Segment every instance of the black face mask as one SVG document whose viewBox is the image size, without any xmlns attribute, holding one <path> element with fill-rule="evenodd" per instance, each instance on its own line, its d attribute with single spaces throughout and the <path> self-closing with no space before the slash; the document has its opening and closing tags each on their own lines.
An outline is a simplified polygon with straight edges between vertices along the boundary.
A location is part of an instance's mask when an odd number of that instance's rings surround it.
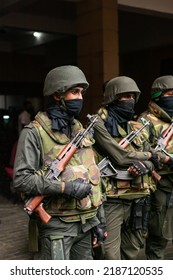
<svg viewBox="0 0 173 280">
<path fill-rule="evenodd" d="M 155 99 L 155 103 L 165 111 L 169 116 L 173 116 L 173 96 L 162 96 L 156 101 Z"/>
<path fill-rule="evenodd" d="M 115 108 L 116 113 L 121 117 L 127 120 L 127 121 L 132 119 L 132 118 L 135 113 L 134 111 L 135 101 L 134 99 L 131 99 L 127 100 L 117 100 L 117 104 Z"/>
<path fill-rule="evenodd" d="M 120 135 L 118 131 L 118 124 L 123 127 L 126 127 L 128 121 L 131 120 L 135 113 L 133 109 L 134 109 L 135 104 L 135 100 L 131 99 L 127 100 L 118 100 L 117 99 L 116 104 L 113 104 L 109 105 L 108 110 L 108 117 L 106 121 L 105 120 L 105 125 L 109 133 L 114 137 L 119 137 Z"/>
<path fill-rule="evenodd" d="M 71 116 L 76 116 L 80 114 L 78 113 L 80 113 L 83 106 L 83 99 L 74 99 L 70 100 L 64 100 L 64 101 L 66 108 L 67 113 Z"/>
</svg>

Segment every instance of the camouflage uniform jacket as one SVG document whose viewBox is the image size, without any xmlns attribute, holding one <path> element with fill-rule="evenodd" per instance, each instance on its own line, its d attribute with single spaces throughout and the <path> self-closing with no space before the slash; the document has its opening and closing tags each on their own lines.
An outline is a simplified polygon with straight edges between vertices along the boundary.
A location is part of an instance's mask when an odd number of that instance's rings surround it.
<svg viewBox="0 0 173 280">
<path fill-rule="evenodd" d="M 148 134 L 150 139 L 150 143 L 152 144 L 153 148 L 155 148 L 157 144 L 157 142 L 159 138 L 165 130 L 169 127 L 172 122 L 173 121 L 169 115 L 158 106 L 155 102 L 151 101 L 150 101 L 148 105 L 148 110 L 142 113 L 140 117 L 143 117 L 149 120 L 150 120 L 150 125 L 148 130 Z M 162 167 L 162 169 L 158 172 L 162 177 L 163 178 L 167 177 L 172 183 L 173 181 L 173 173 L 165 163 Z M 166 152 L 172 154 L 173 152 L 173 137 L 172 137 L 169 142 L 167 146 L 168 147 L 165 147 Z M 164 186 L 164 190 L 166 191 L 166 188 L 170 192 L 168 184 L 167 183 L 167 187 Z M 163 179 L 159 183 L 159 187 L 161 187 Z M 172 189 L 171 184 L 170 187 Z"/>
<path fill-rule="evenodd" d="M 51 122 L 45 113 L 39 112 L 36 117 L 36 120 L 24 129 L 19 140 L 17 155 L 16 154 L 14 184 L 16 189 L 28 195 L 36 195 L 43 194 L 50 198 L 45 199 L 45 208 L 51 215 L 55 215 L 61 217 L 61 219 L 69 222 L 89 219 L 96 216 L 97 209 L 101 202 L 101 197 L 99 171 L 95 163 L 93 151 L 91 147 L 93 143 L 88 139 L 84 142 L 82 147 L 76 152 L 67 165 L 64 171 L 59 178 L 59 181 L 46 179 L 44 174 L 51 162 L 70 140 L 66 135 L 59 132 L 53 132 L 51 129 Z M 63 181 L 67 181 L 74 180 L 79 177 L 83 178 L 91 184 L 93 188 L 93 193 L 91 196 L 79 201 L 62 194 L 61 185 Z M 72 130 L 72 138 L 78 132 L 84 129 L 83 128 L 79 121 L 75 120 Z"/>
<path fill-rule="evenodd" d="M 118 144 L 127 134 L 119 125 L 118 128 L 119 132 L 122 137 L 117 138 L 113 138 L 108 132 L 104 124 L 107 117 L 107 112 L 106 108 L 100 108 L 99 112 L 101 119 L 96 124 L 94 128 L 96 144 L 96 150 L 98 153 L 98 160 L 101 160 L 100 155 L 108 156 L 114 164 L 115 169 L 120 170 L 127 170 L 130 165 L 134 162 L 140 160 L 145 162 L 149 170 L 153 170 L 153 166 L 151 162 L 148 161 L 149 157 L 148 151 L 150 150 L 150 146 L 147 140 L 148 136 L 145 129 L 140 133 L 126 149 L 120 147 Z M 112 179 L 110 177 L 105 180 L 102 180 L 106 190 L 106 196 L 112 198 L 118 198 L 131 200 L 149 195 L 151 191 L 155 191 L 155 183 L 150 174 L 145 174 L 147 175 L 140 176 L 131 180 L 117 180 L 116 178 Z M 129 121 L 127 130 L 129 134 L 133 130 L 139 129 L 143 125 L 139 122 Z"/>
</svg>

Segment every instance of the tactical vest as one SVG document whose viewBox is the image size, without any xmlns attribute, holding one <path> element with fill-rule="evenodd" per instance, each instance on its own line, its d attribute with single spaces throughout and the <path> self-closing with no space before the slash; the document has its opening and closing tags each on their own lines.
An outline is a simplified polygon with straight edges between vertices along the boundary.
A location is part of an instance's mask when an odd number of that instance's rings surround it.
<svg viewBox="0 0 173 280">
<path fill-rule="evenodd" d="M 154 181 L 150 175 L 148 174 L 144 174 L 146 175 L 139 176 L 135 178 L 132 180 L 116 180 L 114 177 L 113 179 L 110 177 L 102 180 L 102 183 L 104 188 L 106 192 L 106 196 L 109 198 L 118 198 L 131 200 L 150 195 L 151 191 L 155 191 L 156 186 Z M 127 146 L 126 150 L 131 151 L 139 151 L 139 152 L 143 151 L 143 144 L 145 140 L 146 140 L 148 136 L 146 131 L 144 128 L 139 135 L 135 137 L 132 143 Z M 132 131 L 139 129 L 142 125 L 141 123 L 133 121 L 129 121 L 127 125 L 128 134 Z M 119 134 L 123 137 L 115 138 L 117 137 L 114 138 L 116 142 L 120 142 L 123 138 L 127 136 L 127 134 L 124 129 L 123 130 L 121 126 L 118 126 L 118 128 Z M 101 108 L 98 113 L 104 122 L 107 118 L 108 114 L 107 110 L 105 108 Z M 126 170 L 125 169 L 118 165 L 117 166 L 114 164 L 115 169 L 124 170 Z"/>
<path fill-rule="evenodd" d="M 44 203 L 44 207 L 47 212 L 52 215 L 59 216 L 59 218 L 67 222 L 85 220 L 95 216 L 97 211 L 97 207 L 101 204 L 101 200 L 102 196 L 100 186 L 100 176 L 99 169 L 95 163 L 94 154 L 91 145 L 93 144 L 89 138 L 86 140 L 85 138 L 82 143 L 82 147 L 77 150 L 66 166 L 64 171 L 60 175 L 58 179 L 65 182 L 74 180 L 78 178 L 85 178 L 85 182 L 91 183 L 92 187 L 92 194 L 81 200 L 69 197 L 67 195 L 61 194 L 53 198 L 49 199 L 45 199 Z M 42 168 L 44 173 L 49 167 L 53 159 L 56 158 L 59 153 L 70 141 L 66 135 L 59 132 L 58 131 L 54 132 L 51 129 L 51 122 L 45 113 L 39 112 L 36 117 L 36 122 L 32 122 L 39 134 L 41 140 L 42 148 L 42 152 L 44 156 L 44 164 Z M 72 130 L 72 139 L 79 131 L 84 130 L 80 122 L 74 119 L 74 124 Z"/>
<path fill-rule="evenodd" d="M 157 140 L 170 125 L 171 123 L 171 119 L 157 104 L 152 101 L 151 100 L 148 106 L 149 110 L 142 113 L 141 116 L 149 120 L 150 120 L 151 124 L 150 133 L 152 136 L 150 137 L 152 142 L 153 147 L 155 147 L 157 144 Z M 157 172 L 161 175 L 168 174 L 172 174 L 173 176 L 173 173 L 165 163 L 160 171 Z M 168 153 L 173 154 L 173 137 L 172 137 L 169 142 L 165 150 Z M 172 182 L 173 180 L 173 179 L 171 180 Z"/>
</svg>

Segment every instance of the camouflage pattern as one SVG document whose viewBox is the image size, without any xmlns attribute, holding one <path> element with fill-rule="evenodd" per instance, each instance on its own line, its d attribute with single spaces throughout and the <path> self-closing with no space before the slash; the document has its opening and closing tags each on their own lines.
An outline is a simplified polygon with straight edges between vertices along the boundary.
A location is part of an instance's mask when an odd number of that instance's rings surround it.
<svg viewBox="0 0 173 280">
<path fill-rule="evenodd" d="M 91 147 L 93 143 L 88 137 L 87 141 L 83 141 L 82 148 L 78 149 L 66 166 L 59 178 L 62 181 L 70 181 L 74 180 L 78 178 L 85 178 L 85 181 L 92 185 L 92 194 L 81 200 L 80 201 L 62 194 L 55 198 L 50 200 L 45 200 L 44 206 L 47 212 L 52 215 L 56 215 L 61 217 L 61 219 L 68 221 L 80 221 L 82 213 L 84 219 L 88 219 L 96 215 L 97 208 L 101 203 L 102 194 L 100 188 L 100 175 L 99 170 L 96 164 L 95 165 L 94 153 Z M 34 122 L 34 126 L 36 127 L 40 135 L 44 157 L 44 162 L 43 169 L 44 173 L 48 168 L 53 160 L 58 154 L 70 141 L 65 134 L 59 133 L 58 131 L 54 132 L 51 129 L 51 122 L 45 113 L 39 112 L 35 118 L 37 122 Z M 72 134 L 72 139 L 79 131 L 84 130 L 80 122 L 76 120 L 74 122 Z"/>
<path fill-rule="evenodd" d="M 142 113 L 141 116 L 149 120 L 150 120 L 151 124 L 150 129 L 148 132 L 148 136 L 150 133 L 150 139 L 152 142 L 153 148 L 156 146 L 157 142 L 157 140 L 162 134 L 170 125 L 172 121 L 171 117 L 156 104 L 155 102 L 151 101 L 150 101 L 148 106 L 148 110 Z M 165 164 L 161 170 L 160 169 L 159 174 L 163 175 L 164 174 L 170 174 L 172 177 L 173 173 L 173 170 L 172 172 L 166 164 Z M 172 155 L 173 151 L 173 137 L 172 137 L 169 142 L 166 148 L 165 147 L 166 152 L 171 153 Z"/>
<path fill-rule="evenodd" d="M 103 185 L 105 189 L 107 197 L 127 199 L 131 200 L 149 195 L 151 192 L 155 191 L 156 186 L 154 180 L 147 173 L 146 175 L 140 176 L 137 177 L 132 180 L 117 180 L 109 178 L 102 180 Z M 131 143 L 126 149 L 126 150 L 133 151 L 137 149 L 138 152 L 143 151 L 144 143 L 148 137 L 148 134 L 146 129 L 144 128 L 133 141 L 133 144 L 135 144 L 135 148 Z M 144 124 L 137 122 L 133 121 L 129 121 L 128 123 L 127 134 L 119 125 L 118 128 L 119 132 L 122 137 L 123 138 L 114 138 L 116 142 L 119 142 L 125 137 L 132 131 L 138 130 Z M 106 109 L 101 107 L 98 113 L 103 120 L 104 121 L 106 120 L 108 113 Z M 127 167 L 126 169 L 119 166 L 114 165 L 115 169 L 118 169 L 127 170 Z"/>
</svg>

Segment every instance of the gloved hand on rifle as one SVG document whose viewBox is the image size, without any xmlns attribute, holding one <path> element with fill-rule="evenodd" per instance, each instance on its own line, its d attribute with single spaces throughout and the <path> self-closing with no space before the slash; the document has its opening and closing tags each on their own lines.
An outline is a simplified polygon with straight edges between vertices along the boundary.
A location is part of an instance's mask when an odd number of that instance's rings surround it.
<svg viewBox="0 0 173 280">
<path fill-rule="evenodd" d="M 85 183 L 84 180 L 85 179 L 79 178 L 73 181 L 67 182 L 65 184 L 63 193 L 79 200 L 84 198 L 91 193 L 92 193 L 91 186 L 89 183 Z"/>
<path fill-rule="evenodd" d="M 156 170 L 162 169 L 161 168 L 161 164 L 159 155 L 157 153 L 151 152 L 151 157 L 149 158 L 149 162 L 150 160 L 153 164 Z"/>
<path fill-rule="evenodd" d="M 140 176 L 148 173 L 149 171 L 149 170 L 146 165 L 142 162 L 140 161 L 138 161 L 134 163 L 128 168 L 128 172 L 134 177 Z"/>
</svg>

